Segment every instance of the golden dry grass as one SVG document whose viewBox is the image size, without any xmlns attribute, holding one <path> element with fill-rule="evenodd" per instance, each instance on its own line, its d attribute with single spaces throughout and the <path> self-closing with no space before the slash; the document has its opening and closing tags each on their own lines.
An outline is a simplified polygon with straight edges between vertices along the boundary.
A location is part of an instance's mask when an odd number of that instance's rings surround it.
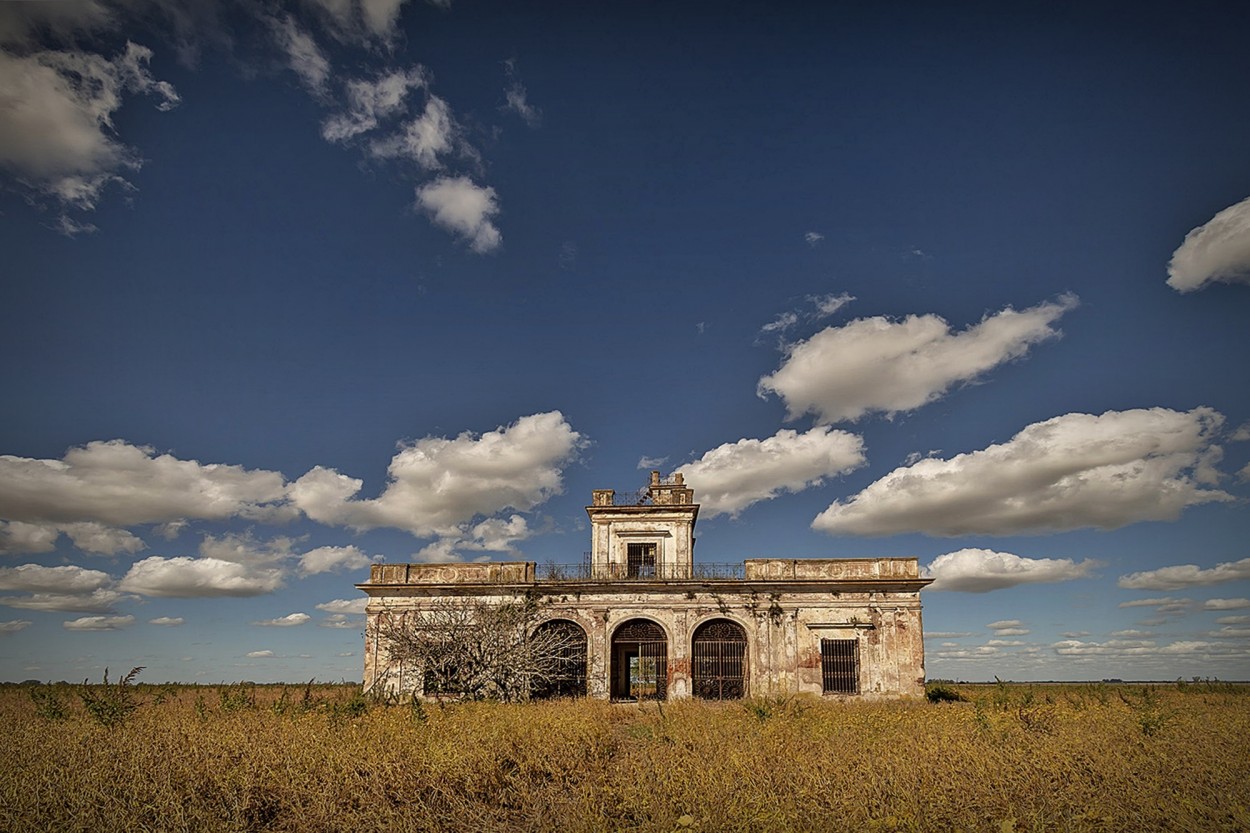
<svg viewBox="0 0 1250 833">
<path fill-rule="evenodd" d="M 666 831 L 1250 831 L 1250 697 L 1231 687 L 961 687 L 970 702 L 837 702 L 808 698 L 633 706 L 584 700 L 512 705 L 486 703 L 362 708 L 350 686 L 300 687 L 137 689 L 140 706 L 114 726 L 102 725 L 85 711 L 73 687 L 60 687 L 64 717 L 20 686 L 0 687 L 0 831 L 584 831 L 621 830 Z"/>
</svg>

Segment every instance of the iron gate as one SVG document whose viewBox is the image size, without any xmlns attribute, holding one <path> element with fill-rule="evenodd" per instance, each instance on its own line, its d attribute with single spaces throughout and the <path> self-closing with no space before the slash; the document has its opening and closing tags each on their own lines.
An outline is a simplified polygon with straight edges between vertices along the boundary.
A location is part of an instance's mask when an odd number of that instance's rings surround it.
<svg viewBox="0 0 1250 833">
<path fill-rule="evenodd" d="M 699 698 L 721 700 L 743 698 L 746 692 L 746 654 L 747 640 L 743 628 L 734 622 L 721 619 L 705 623 L 696 630 L 692 642 L 692 670 L 694 695 Z"/>
</svg>

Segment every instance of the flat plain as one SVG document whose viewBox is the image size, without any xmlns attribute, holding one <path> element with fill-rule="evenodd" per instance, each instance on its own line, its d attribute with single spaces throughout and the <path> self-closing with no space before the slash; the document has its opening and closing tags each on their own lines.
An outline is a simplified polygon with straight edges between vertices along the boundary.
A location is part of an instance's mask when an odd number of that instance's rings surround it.
<svg viewBox="0 0 1250 833">
<path fill-rule="evenodd" d="M 0 685 L 0 831 L 591 831 L 1250 831 L 1250 687 L 1212 681 L 1166 684 L 931 686 L 929 700 L 878 702 L 776 696 L 721 703 L 612 704 L 585 699 L 508 705 L 486 702 L 388 705 L 368 702 L 353 685 L 260 686 L 156 686 L 113 682 L 106 685 Z"/>
</svg>

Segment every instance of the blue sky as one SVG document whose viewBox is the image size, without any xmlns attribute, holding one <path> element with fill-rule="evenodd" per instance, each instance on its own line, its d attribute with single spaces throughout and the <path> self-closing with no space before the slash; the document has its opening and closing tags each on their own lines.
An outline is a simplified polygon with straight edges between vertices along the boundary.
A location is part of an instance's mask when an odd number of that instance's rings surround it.
<svg viewBox="0 0 1250 833">
<path fill-rule="evenodd" d="M 138 0 L 0 4 L 0 679 L 78 679 L 143 664 L 151 681 L 359 679 L 367 563 L 488 558 L 578 563 L 589 546 L 584 510 L 591 488 L 641 488 L 650 468 L 684 472 L 702 505 L 696 558 L 915 556 L 937 581 L 924 595 L 929 676 L 967 679 L 1250 678 L 1250 385 L 1250 144 L 1244 7 L 919 6 L 423 3 L 386 0 L 163 4 Z"/>
</svg>

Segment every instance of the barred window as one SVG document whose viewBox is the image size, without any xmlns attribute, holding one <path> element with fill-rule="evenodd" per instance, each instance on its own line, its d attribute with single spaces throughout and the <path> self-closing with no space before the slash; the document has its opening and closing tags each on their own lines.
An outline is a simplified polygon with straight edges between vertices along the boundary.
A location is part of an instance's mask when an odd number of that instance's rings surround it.
<svg viewBox="0 0 1250 833">
<path fill-rule="evenodd" d="M 530 697 L 537 699 L 552 697 L 567 697 L 582 696 L 586 695 L 587 637 L 585 631 L 576 623 L 566 620 L 551 620 L 540 625 L 536 632 L 540 637 L 546 637 L 546 644 L 555 646 L 554 655 L 548 658 L 548 675 L 533 685 Z"/>
<path fill-rule="evenodd" d="M 655 543 L 627 543 L 627 574 L 629 578 L 655 578 L 656 556 L 657 547 Z"/>
<path fill-rule="evenodd" d="M 827 694 L 859 694 L 859 644 L 857 639 L 821 639 L 822 691 Z"/>
</svg>

